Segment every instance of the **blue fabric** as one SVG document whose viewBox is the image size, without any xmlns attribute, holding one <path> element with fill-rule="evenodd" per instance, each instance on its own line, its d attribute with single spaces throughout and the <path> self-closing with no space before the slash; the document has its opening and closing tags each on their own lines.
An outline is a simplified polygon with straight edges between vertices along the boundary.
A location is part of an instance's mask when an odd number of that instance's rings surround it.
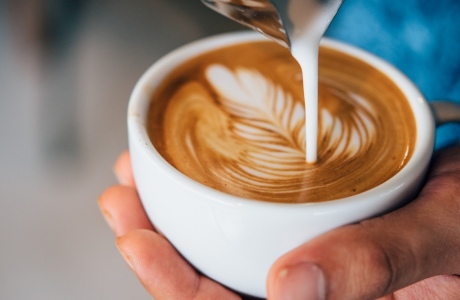
<svg viewBox="0 0 460 300">
<path fill-rule="evenodd" d="M 358 0 L 345 0 L 335 19 L 325 35 L 357 46 L 375 54 L 390 62 L 408 76 L 419 88 L 428 100 L 449 100 L 460 104 L 460 1 L 456 0 Z M 443 147 L 456 142 L 460 140 L 460 124 L 446 124 L 437 130 L 436 147 Z"/>
</svg>

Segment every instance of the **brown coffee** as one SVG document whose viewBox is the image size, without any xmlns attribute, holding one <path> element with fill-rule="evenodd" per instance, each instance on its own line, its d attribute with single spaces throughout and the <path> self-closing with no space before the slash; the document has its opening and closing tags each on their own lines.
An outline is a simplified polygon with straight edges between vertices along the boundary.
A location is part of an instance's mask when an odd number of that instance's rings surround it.
<svg viewBox="0 0 460 300">
<path fill-rule="evenodd" d="M 402 92 L 386 75 L 358 59 L 329 48 L 321 47 L 319 61 L 319 108 L 318 163 L 310 164 L 305 163 L 305 116 L 301 70 L 287 49 L 273 42 L 252 42 L 222 48 L 196 57 L 181 65 L 168 75 L 153 95 L 148 120 L 148 133 L 156 149 L 173 166 L 187 176 L 203 184 L 226 193 L 246 198 L 276 202 L 290 202 L 294 203 L 326 201 L 354 195 L 375 187 L 392 177 L 406 164 L 412 154 L 416 138 L 415 120 L 410 106 Z"/>
</svg>

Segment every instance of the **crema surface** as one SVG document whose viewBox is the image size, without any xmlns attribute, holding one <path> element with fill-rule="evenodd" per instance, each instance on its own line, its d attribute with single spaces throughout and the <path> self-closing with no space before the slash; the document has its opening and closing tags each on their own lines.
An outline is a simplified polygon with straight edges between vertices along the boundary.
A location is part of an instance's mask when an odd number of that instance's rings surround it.
<svg viewBox="0 0 460 300">
<path fill-rule="evenodd" d="M 253 42 L 222 48 L 191 59 L 174 70 L 159 86 L 152 98 L 148 121 L 148 132 L 154 146 L 169 163 L 182 173 L 203 184 L 226 193 L 250 199 L 293 203 L 327 201 L 353 195 L 370 189 L 386 181 L 399 171 L 411 157 L 416 137 L 415 121 L 410 106 L 402 93 L 392 81 L 379 71 L 357 59 L 329 48 L 321 47 L 319 61 L 319 102 L 318 161 L 314 165 L 305 162 L 305 108 L 303 96 L 302 74 L 299 67 L 287 49 L 273 42 Z"/>
</svg>

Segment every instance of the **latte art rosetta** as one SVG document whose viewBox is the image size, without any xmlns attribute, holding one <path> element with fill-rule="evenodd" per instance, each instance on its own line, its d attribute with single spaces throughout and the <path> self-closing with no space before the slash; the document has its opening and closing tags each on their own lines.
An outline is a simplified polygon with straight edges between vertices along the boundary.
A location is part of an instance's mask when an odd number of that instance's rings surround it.
<svg viewBox="0 0 460 300">
<path fill-rule="evenodd" d="M 318 160 L 317 164 L 308 164 L 305 160 L 305 109 L 302 97 L 302 85 L 298 78 L 296 66 L 286 62 L 287 67 L 280 68 L 278 59 L 273 62 L 272 72 L 268 74 L 263 68 L 242 63 L 233 65 L 225 62 L 212 60 L 200 66 L 200 72 L 187 79 L 181 78 L 168 93 L 168 99 L 157 116 L 161 118 L 161 126 L 153 125 L 150 133 L 155 146 L 159 151 L 175 168 L 196 181 L 227 193 L 252 199 L 280 202 L 309 202 L 330 200 L 361 192 L 384 182 L 403 166 L 412 152 L 407 142 L 409 134 L 393 123 L 396 116 L 389 118 L 386 113 L 391 114 L 393 109 L 375 100 L 375 94 L 369 95 L 369 91 L 353 90 L 331 76 L 321 76 L 319 87 L 319 115 Z M 285 76 L 291 79 L 276 80 Z"/>
</svg>

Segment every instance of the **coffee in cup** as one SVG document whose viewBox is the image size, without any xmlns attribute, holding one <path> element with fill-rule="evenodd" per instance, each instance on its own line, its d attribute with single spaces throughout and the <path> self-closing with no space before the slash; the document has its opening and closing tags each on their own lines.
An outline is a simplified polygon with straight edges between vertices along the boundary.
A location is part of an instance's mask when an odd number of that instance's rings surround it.
<svg viewBox="0 0 460 300">
<path fill-rule="evenodd" d="M 377 186 L 392 177 L 405 166 L 412 154 L 417 134 L 412 110 L 405 96 L 394 82 L 378 69 L 356 58 L 326 46 L 321 46 L 319 60 L 319 104 L 318 161 L 312 165 L 305 161 L 305 108 L 301 69 L 287 49 L 272 41 L 254 41 L 220 48 L 194 57 L 181 64 L 164 79 L 152 97 L 148 120 L 148 133 L 156 149 L 175 168 L 192 179 L 222 192 L 249 199 L 288 203 L 318 202 L 337 199 L 361 193 Z"/>
</svg>

